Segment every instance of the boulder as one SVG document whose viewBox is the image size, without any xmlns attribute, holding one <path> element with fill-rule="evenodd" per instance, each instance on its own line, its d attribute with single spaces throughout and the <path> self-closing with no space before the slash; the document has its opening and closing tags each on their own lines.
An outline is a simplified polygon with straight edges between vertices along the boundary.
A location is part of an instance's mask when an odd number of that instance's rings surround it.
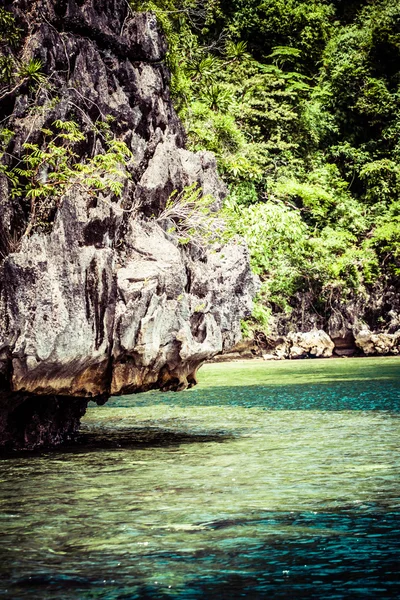
<svg viewBox="0 0 400 600">
<path fill-rule="evenodd" d="M 276 360 L 282 360 L 280 359 L 282 358 L 275 354 L 263 354 L 262 356 L 263 360 L 267 361 Z"/>
<path fill-rule="evenodd" d="M 400 353 L 400 332 L 396 332 L 395 334 L 379 333 L 372 333 L 369 329 L 365 328 L 358 332 L 355 338 L 355 342 L 358 348 L 366 355 L 383 355 L 392 354 L 396 355 Z"/>
<path fill-rule="evenodd" d="M 287 336 L 291 344 L 289 351 L 289 357 L 294 359 L 310 357 L 317 358 L 327 358 L 332 356 L 334 348 L 334 344 L 326 332 L 322 330 L 314 329 L 308 332 L 304 332 L 292 333 Z"/>
</svg>

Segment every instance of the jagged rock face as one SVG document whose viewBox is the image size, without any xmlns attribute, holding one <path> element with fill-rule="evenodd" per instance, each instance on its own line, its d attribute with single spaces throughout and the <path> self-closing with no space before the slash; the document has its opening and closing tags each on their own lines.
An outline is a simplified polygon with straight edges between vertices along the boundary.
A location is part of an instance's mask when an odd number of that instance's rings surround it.
<svg viewBox="0 0 400 600">
<path fill-rule="evenodd" d="M 6 178 L 0 180 L 0 402 L 0 442 L 25 447 L 59 442 L 73 434 L 89 398 L 102 402 L 112 394 L 137 392 L 155 388 L 179 390 L 195 384 L 197 367 L 217 353 L 231 347 L 240 337 L 240 319 L 250 311 L 255 287 L 245 247 L 238 240 L 212 250 L 180 245 L 157 219 L 172 192 L 197 181 L 213 197 L 218 208 L 226 191 L 217 175 L 215 161 L 210 153 L 193 154 L 184 149 L 184 133 L 172 106 L 168 90 L 168 74 L 162 62 L 167 47 L 152 14 L 132 14 L 125 0 L 36 0 L 15 0 L 9 7 L 25 27 L 24 56 L 41 59 L 52 87 L 57 89 L 57 100 L 50 103 L 46 89 L 37 94 L 35 111 L 23 89 L 2 108 L 9 116 L 8 127 L 14 130 L 12 154 L 18 156 L 25 140 L 40 144 L 41 130 L 57 120 L 77 119 L 83 130 L 97 119 L 112 115 L 111 130 L 132 149 L 133 159 L 122 197 L 100 194 L 96 198 L 75 185 L 60 200 L 50 228 L 23 238 L 22 244 L 14 250 L 4 240 L 12 240 L 27 218 L 27 203 L 10 198 Z M 101 138 L 93 139 L 88 132 L 88 143 L 82 146 L 82 157 L 102 151 Z"/>
</svg>

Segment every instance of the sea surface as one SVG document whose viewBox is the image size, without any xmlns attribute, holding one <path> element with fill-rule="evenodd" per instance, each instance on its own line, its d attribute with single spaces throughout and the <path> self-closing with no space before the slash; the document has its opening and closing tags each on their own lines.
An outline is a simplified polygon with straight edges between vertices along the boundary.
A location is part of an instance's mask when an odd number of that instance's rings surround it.
<svg viewBox="0 0 400 600">
<path fill-rule="evenodd" d="M 0 459 L 0 598 L 54 600 L 213 599 L 389 599 L 400 598 L 400 358 L 376 358 L 216 364 L 206 365 L 200 372 L 200 386 L 183 393 L 150 393 L 111 399 L 104 407 L 89 407 L 77 444 L 53 452 L 7 454 Z"/>
</svg>

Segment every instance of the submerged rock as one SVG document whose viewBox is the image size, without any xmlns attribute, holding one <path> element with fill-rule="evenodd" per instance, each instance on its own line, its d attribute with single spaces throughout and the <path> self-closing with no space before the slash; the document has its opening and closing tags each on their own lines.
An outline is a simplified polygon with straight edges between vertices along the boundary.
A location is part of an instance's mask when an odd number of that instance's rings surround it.
<svg viewBox="0 0 400 600">
<path fill-rule="evenodd" d="M 108 117 L 112 134 L 127 144 L 133 154 L 121 198 L 102 192 L 95 195 L 78 186 L 71 187 L 58 202 L 51 222 L 15 244 L 29 221 L 29 202 L 10 197 L 6 178 L 0 181 L 0 444 L 29 447 L 59 443 L 72 436 L 90 398 L 102 403 L 112 394 L 139 392 L 151 389 L 182 390 L 195 384 L 197 368 L 206 360 L 234 345 L 240 339 L 240 319 L 250 312 L 255 286 L 250 270 L 247 249 L 238 239 L 225 246 L 203 247 L 189 243 L 183 246 L 159 218 L 172 191 L 196 182 L 215 199 L 215 208 L 219 207 L 226 191 L 217 175 L 214 157 L 208 153 L 191 153 L 184 149 L 184 132 L 172 106 L 168 89 L 168 74 L 162 61 L 167 48 L 152 14 L 133 14 L 125 0 L 95 1 L 16 0 L 10 7 L 27 32 L 23 48 L 24 55 L 40 59 L 50 87 L 39 90 L 34 100 L 26 87 L 1 106 L 9 118 L 7 126 L 15 132 L 10 153 L 17 157 L 25 140 L 42 144 L 42 129 L 50 127 L 56 120 L 76 120 L 88 137 L 79 150 L 81 158 L 104 152 L 102 136 L 93 134 L 93 124 Z"/>
</svg>

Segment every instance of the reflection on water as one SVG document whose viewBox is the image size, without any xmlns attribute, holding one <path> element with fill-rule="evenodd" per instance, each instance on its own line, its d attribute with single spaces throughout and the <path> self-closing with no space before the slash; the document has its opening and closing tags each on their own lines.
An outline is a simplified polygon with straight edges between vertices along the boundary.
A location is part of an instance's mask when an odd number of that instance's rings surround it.
<svg viewBox="0 0 400 600">
<path fill-rule="evenodd" d="M 359 361 L 310 361 L 299 363 L 228 365 L 212 365 L 205 368 L 202 387 L 182 394 L 150 394 L 113 399 L 107 406 L 90 408 L 77 445 L 58 452 L 7 456 L 0 464 L 1 515 L 0 598 L 104 599 L 295 598 L 335 599 L 400 597 L 399 566 L 400 513 L 399 498 L 399 456 L 400 360 L 365 360 Z"/>
</svg>

